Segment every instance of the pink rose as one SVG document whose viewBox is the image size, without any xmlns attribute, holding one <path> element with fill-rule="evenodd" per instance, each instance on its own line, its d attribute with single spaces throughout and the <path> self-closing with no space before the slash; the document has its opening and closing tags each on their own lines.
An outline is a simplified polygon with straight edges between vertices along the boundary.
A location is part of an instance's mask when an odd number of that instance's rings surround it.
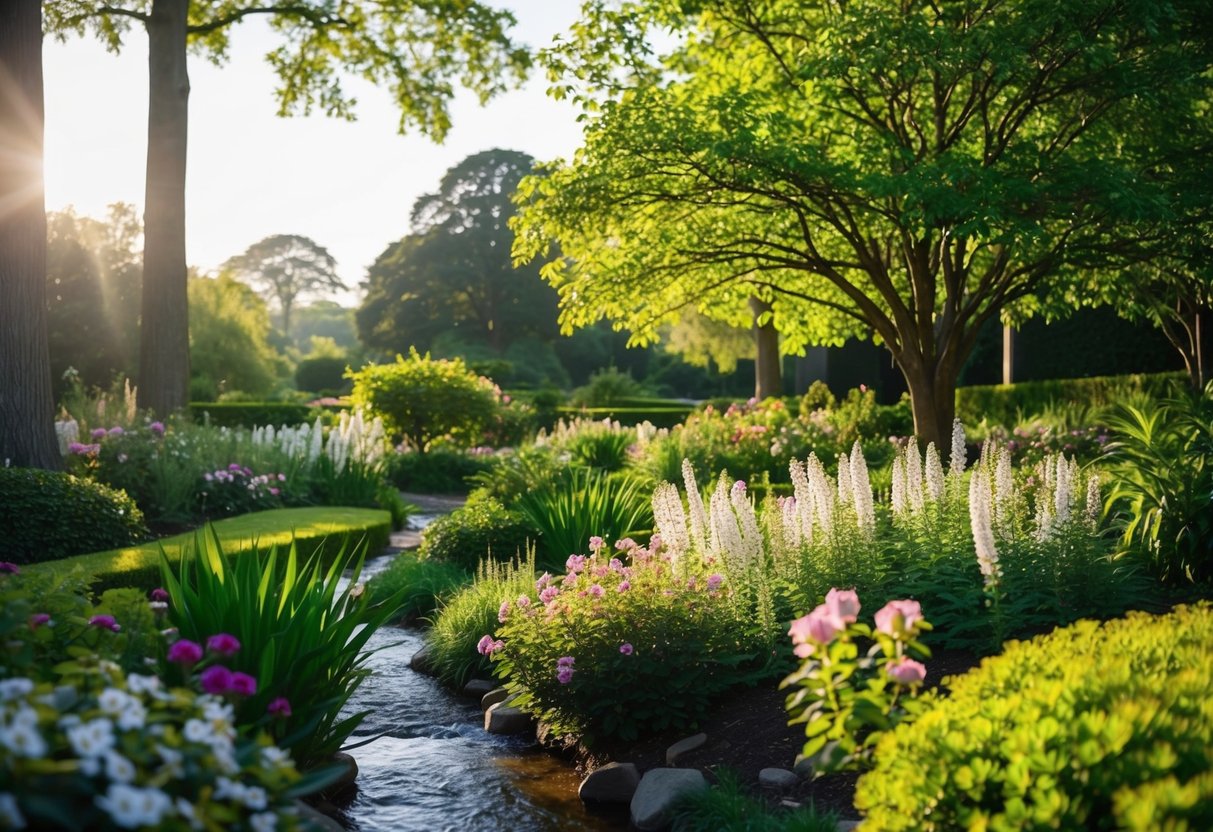
<svg viewBox="0 0 1213 832">
<path fill-rule="evenodd" d="M 919 602 L 911 600 L 893 600 L 875 614 L 875 622 L 878 631 L 894 637 L 898 637 L 906 635 L 914 636 L 916 624 L 923 619 Z"/>
<path fill-rule="evenodd" d="M 926 667 L 920 662 L 903 657 L 890 663 L 886 668 L 887 674 L 900 685 L 918 685 L 924 681 L 926 674 Z"/>
<path fill-rule="evenodd" d="M 807 615 L 800 618 L 792 623 L 789 633 L 795 646 L 795 654 L 802 659 L 812 655 L 816 646 L 823 646 L 832 642 L 839 632 L 845 629 L 845 623 L 830 611 L 823 603 Z"/>
<path fill-rule="evenodd" d="M 825 605 L 832 614 L 847 624 L 854 623 L 857 619 L 860 608 L 860 604 L 857 594 L 854 590 L 841 590 L 834 588 L 827 593 L 825 600 Z"/>
</svg>

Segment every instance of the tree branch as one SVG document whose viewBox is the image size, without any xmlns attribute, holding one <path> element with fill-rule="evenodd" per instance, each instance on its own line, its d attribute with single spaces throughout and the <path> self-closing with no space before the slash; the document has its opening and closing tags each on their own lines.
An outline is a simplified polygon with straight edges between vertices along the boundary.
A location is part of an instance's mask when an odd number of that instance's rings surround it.
<svg viewBox="0 0 1213 832">
<path fill-rule="evenodd" d="M 278 6 L 250 7 L 238 10 L 209 22 L 188 27 L 187 32 L 192 35 L 205 34 L 231 25 L 248 16 L 262 14 L 271 14 L 297 18 L 307 21 L 317 28 L 332 26 L 350 26 L 349 22 L 341 17 L 328 14 L 306 5 L 284 5 Z"/>
</svg>

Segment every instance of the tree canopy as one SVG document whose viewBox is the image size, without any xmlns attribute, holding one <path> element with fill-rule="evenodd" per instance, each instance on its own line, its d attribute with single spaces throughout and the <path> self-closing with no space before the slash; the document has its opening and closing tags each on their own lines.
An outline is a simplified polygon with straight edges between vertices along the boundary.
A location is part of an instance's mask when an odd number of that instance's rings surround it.
<svg viewBox="0 0 1213 832">
<path fill-rule="evenodd" d="M 244 253 L 228 260 L 224 267 L 232 276 L 246 281 L 277 301 L 282 323 L 282 332 L 288 339 L 292 336 L 292 312 L 297 301 L 310 296 L 314 297 L 346 288 L 336 272 L 336 261 L 325 248 L 305 235 L 272 235 L 249 246 Z"/>
<path fill-rule="evenodd" d="M 215 278 L 194 277 L 189 282 L 191 367 L 192 371 L 191 390 L 196 398 L 213 401 L 221 393 L 239 391 L 257 397 L 265 397 L 272 393 L 287 371 L 286 360 L 272 348 L 266 337 L 271 328 L 266 303 L 246 285 L 225 275 Z"/>
<path fill-rule="evenodd" d="M 786 351 L 869 336 L 886 345 L 909 384 L 919 437 L 940 442 L 952 420 L 955 382 L 983 323 L 1002 312 L 1057 314 L 1079 303 L 1077 270 L 1144 259 L 1177 209 L 1185 183 L 1167 167 L 1179 141 L 1194 148 L 1208 127 L 1198 105 L 1208 97 L 1209 52 L 1204 4 L 995 0 L 967 3 L 794 0 L 640 0 L 618 4 L 591 0 L 573 36 L 544 54 L 556 95 L 574 95 L 587 114 L 585 143 L 572 160 L 522 182 L 515 254 L 521 262 L 561 246 L 543 274 L 560 292 L 564 326 L 582 326 L 605 316 L 632 330 L 636 341 L 650 340 L 687 305 L 735 326 L 749 326 L 748 298 L 767 302 Z"/>
</svg>

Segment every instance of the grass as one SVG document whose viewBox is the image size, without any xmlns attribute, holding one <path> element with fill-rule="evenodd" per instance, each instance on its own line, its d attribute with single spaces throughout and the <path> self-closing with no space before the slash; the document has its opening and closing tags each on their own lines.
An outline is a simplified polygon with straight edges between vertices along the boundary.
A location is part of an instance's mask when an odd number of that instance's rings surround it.
<svg viewBox="0 0 1213 832">
<path fill-rule="evenodd" d="M 398 617 L 404 619 L 413 619 L 432 615 L 440 605 L 444 603 L 472 579 L 470 573 L 458 564 L 440 560 L 420 558 L 416 552 L 402 552 L 384 571 L 369 579 L 367 588 L 373 602 L 384 600 L 403 590 Z"/>
<path fill-rule="evenodd" d="M 387 511 L 340 507 L 310 507 L 262 511 L 217 521 L 212 525 L 225 550 L 231 557 L 253 552 L 265 553 L 273 546 L 288 547 L 293 539 L 302 558 L 320 551 L 326 561 L 345 546 L 366 539 L 369 551 L 374 552 L 387 544 L 391 527 L 391 518 Z M 149 589 L 160 584 L 159 552 L 162 548 L 171 563 L 176 567 L 184 553 L 194 547 L 195 532 L 186 533 L 137 545 L 44 562 L 26 567 L 31 572 L 41 571 L 62 574 L 75 570 L 91 577 L 91 588 L 98 592 L 112 587 L 132 586 Z"/>
<path fill-rule="evenodd" d="M 749 794 L 736 776 L 731 771 L 723 770 L 718 773 L 718 784 L 710 789 L 685 796 L 672 811 L 673 832 L 836 832 L 838 816 L 831 812 L 818 812 L 811 803 L 791 811 L 773 810 L 762 800 Z"/>
</svg>

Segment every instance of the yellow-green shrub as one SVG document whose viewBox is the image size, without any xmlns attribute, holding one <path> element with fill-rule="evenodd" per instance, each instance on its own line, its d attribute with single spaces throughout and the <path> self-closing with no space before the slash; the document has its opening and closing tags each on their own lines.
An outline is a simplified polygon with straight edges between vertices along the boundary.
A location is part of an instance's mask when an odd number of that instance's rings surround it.
<svg viewBox="0 0 1213 832">
<path fill-rule="evenodd" d="M 862 830 L 1037 830 L 1052 829 L 1213 830 L 1213 697 L 1213 607 L 1204 604 L 1157 617 L 1140 613 L 1102 624 L 1086 620 L 1028 642 L 1010 642 L 1003 655 L 985 660 L 978 669 L 952 680 L 952 691 L 915 722 L 888 733 L 877 746 L 875 769 L 859 781 L 855 806 L 867 814 Z"/>
</svg>

